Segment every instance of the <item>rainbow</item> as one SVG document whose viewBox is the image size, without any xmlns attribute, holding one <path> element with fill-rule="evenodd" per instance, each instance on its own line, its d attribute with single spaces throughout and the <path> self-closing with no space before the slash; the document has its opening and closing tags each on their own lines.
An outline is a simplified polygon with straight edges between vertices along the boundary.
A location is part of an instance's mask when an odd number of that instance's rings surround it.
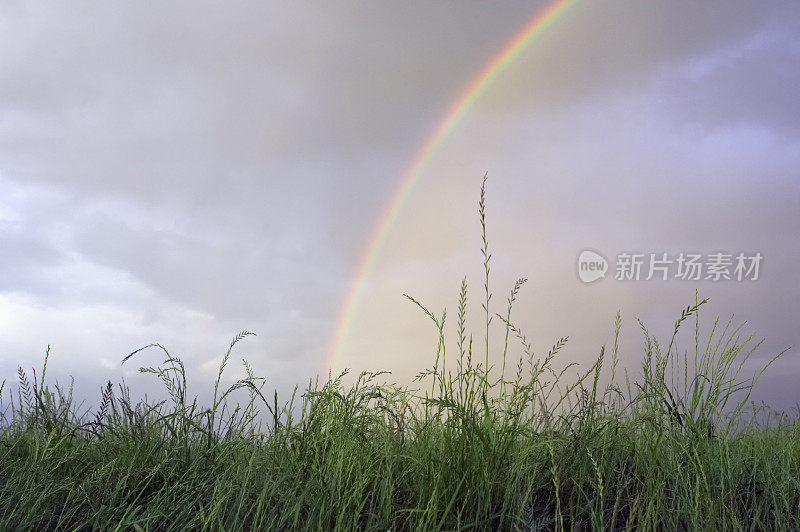
<svg viewBox="0 0 800 532">
<path fill-rule="evenodd" d="M 506 68 L 551 25 L 578 0 L 558 0 L 534 16 L 472 80 L 446 112 L 439 124 L 421 147 L 405 173 L 374 228 L 357 266 L 355 275 L 352 279 L 329 345 L 326 372 L 335 365 L 354 314 L 357 302 L 361 294 L 365 278 L 369 273 L 385 242 L 390 231 L 410 192 L 428 164 L 459 122 Z"/>
</svg>

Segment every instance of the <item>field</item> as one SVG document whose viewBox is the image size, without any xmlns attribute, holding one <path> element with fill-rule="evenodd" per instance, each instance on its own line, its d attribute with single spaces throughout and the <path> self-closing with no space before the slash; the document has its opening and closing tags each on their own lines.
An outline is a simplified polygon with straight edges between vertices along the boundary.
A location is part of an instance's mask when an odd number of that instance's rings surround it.
<svg viewBox="0 0 800 532">
<path fill-rule="evenodd" d="M 468 285 L 462 281 L 456 313 L 457 338 L 444 338 L 446 314 L 436 315 L 410 296 L 439 332 L 438 354 L 431 367 L 420 373 L 413 387 L 390 384 L 382 372 L 332 376 L 323 384 L 313 383 L 286 399 L 270 393 L 245 361 L 248 377 L 226 388 L 220 383 L 237 345 L 251 333 L 245 331 L 234 337 L 219 369 L 211 405 L 203 407 L 188 396 L 184 363 L 161 345 L 146 346 L 163 354 L 161 366 L 140 368 L 162 381 L 170 399 L 154 404 L 132 400 L 127 388 L 109 383 L 92 415 L 78 415 L 71 391 L 46 381 L 47 356 L 40 372 L 19 369 L 17 384 L 0 387 L 0 530 L 124 530 L 455 530 L 621 530 L 800 530 L 800 420 L 751 405 L 750 392 L 778 354 L 754 374 L 745 372 L 746 364 L 759 345 L 741 325 L 717 321 L 710 331 L 700 333 L 698 317 L 708 301 L 697 298 L 677 316 L 672 337 L 660 342 L 639 321 L 643 342 L 641 370 L 631 374 L 619 366 L 620 314 L 616 315 L 614 345 L 601 347 L 593 364 L 578 369 L 560 360 L 567 338 L 561 339 L 547 353 L 536 353 L 512 316 L 512 306 L 526 280 L 517 281 L 499 313 L 490 311 L 490 261 L 483 188 L 479 205 L 485 276 L 479 298 L 487 329 L 467 332 Z M 503 353 L 489 353 L 489 330 L 506 339 Z M 676 337 L 694 324 L 691 347 L 680 351 Z M 142 349 L 126 357 L 126 364 L 134 363 Z M 234 405 L 233 397 L 250 397 Z"/>
</svg>

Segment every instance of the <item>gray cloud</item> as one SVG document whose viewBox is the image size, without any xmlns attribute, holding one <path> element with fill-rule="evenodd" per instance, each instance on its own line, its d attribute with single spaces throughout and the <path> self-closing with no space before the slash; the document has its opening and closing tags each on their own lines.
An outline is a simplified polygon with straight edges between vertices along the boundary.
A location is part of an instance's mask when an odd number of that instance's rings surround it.
<svg viewBox="0 0 800 532">
<path fill-rule="evenodd" d="M 545 3 L 418 2 L 412 3 L 212 3 L 143 5 L 138 3 L 56 5 L 18 2 L 0 6 L 0 275 L 0 309 L 27 319 L 6 332 L 7 357 L 24 356 L 52 338 L 74 353 L 118 353 L 153 340 L 174 344 L 201 368 L 213 357 L 204 345 L 225 345 L 230 332 L 247 327 L 261 333 L 252 347 L 282 386 L 319 371 L 347 284 L 377 217 L 418 148 L 468 82 Z M 798 167 L 798 4 L 781 2 L 614 2 L 579 2 L 515 60 L 461 122 L 403 208 L 369 282 L 352 345 L 364 350 L 348 361 L 409 361 L 408 350 L 431 354 L 400 294 L 408 290 L 442 302 L 463 273 L 481 274 L 463 263 L 475 252 L 475 194 L 482 171 L 490 169 L 497 273 L 510 282 L 514 275 L 540 275 L 536 296 L 550 311 L 524 310 L 537 335 L 576 333 L 562 322 L 579 321 L 579 352 L 593 351 L 621 303 L 645 314 L 652 298 L 666 303 L 650 317 L 669 321 L 691 291 L 629 286 L 581 291 L 568 269 L 578 246 L 591 242 L 610 251 L 628 246 L 741 247 L 768 251 L 771 277 L 749 292 L 710 287 L 723 308 L 749 309 L 772 337 L 792 339 L 798 307 L 788 294 L 797 294 Z"/>
<path fill-rule="evenodd" d="M 800 71 L 796 68 L 800 55 L 800 39 L 796 38 L 798 28 L 789 27 L 759 32 L 730 49 L 688 60 L 677 74 L 664 81 L 665 108 L 674 110 L 673 116 L 678 117 L 686 124 L 702 124 L 705 128 L 714 125 L 720 128 L 753 125 L 796 140 L 800 134 L 800 112 L 794 87 L 800 86 Z"/>
</svg>

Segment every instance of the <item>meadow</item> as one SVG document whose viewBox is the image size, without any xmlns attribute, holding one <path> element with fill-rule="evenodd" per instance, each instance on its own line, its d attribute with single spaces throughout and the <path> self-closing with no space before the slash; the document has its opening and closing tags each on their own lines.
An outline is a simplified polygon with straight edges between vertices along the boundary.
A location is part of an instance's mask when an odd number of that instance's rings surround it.
<svg viewBox="0 0 800 532">
<path fill-rule="evenodd" d="M 0 530 L 629 530 L 800 530 L 800 421 L 797 416 L 773 414 L 749 400 L 759 378 L 782 352 L 754 372 L 746 370 L 760 342 L 740 324 L 717 320 L 709 331 L 700 331 L 699 316 L 709 302 L 698 297 L 677 314 L 671 337 L 659 341 L 641 321 L 634 324 L 642 340 L 641 368 L 630 373 L 619 365 L 621 314 L 614 321 L 614 344 L 601 347 L 593 363 L 581 367 L 562 360 L 568 338 L 559 339 L 547 352 L 536 352 L 511 311 L 527 280 L 519 279 L 499 306 L 493 303 L 484 180 L 479 203 L 484 278 L 477 297 L 486 328 L 467 331 L 468 283 L 462 280 L 456 312 L 456 338 L 445 337 L 446 312 L 436 315 L 414 297 L 406 297 L 428 317 L 439 337 L 436 357 L 411 385 L 395 385 L 381 371 L 332 375 L 321 385 L 318 379 L 284 399 L 266 391 L 265 381 L 243 360 L 247 376 L 226 387 L 221 383 L 238 344 L 253 333 L 236 334 L 221 362 L 210 405 L 202 406 L 188 394 L 184 362 L 157 343 L 133 352 L 122 362 L 133 365 L 144 352 L 157 351 L 163 358 L 161 365 L 139 369 L 164 383 L 164 401 L 131 400 L 129 388 L 109 381 L 94 411 L 80 413 L 69 390 L 46 379 L 49 348 L 40 371 L 19 369 L 16 382 L 0 386 Z M 490 352 L 489 334 L 503 337 L 503 352 Z M 679 348 L 679 332 L 689 333 L 689 348 Z"/>
</svg>

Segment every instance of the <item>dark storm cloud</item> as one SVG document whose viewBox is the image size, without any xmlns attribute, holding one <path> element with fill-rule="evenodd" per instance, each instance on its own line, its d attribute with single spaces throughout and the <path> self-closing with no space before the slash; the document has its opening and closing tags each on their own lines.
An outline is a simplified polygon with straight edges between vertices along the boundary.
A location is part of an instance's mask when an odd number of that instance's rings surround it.
<svg viewBox="0 0 800 532">
<path fill-rule="evenodd" d="M 125 6 L 94 6 L 79 10 L 37 10 L 26 5 L 6 10 L 4 47 L 13 53 L 4 55 L 3 113 L 26 113 L 29 121 L 37 122 L 39 137 L 55 143 L 36 155 L 68 166 L 70 183 L 103 190 L 125 187 L 143 194 L 155 179 L 167 190 L 187 183 L 210 186 L 225 169 L 256 166 L 267 171 L 275 161 L 301 159 L 363 155 L 365 144 L 380 153 L 394 146 L 401 135 L 419 127 L 414 117 L 440 109 L 475 69 L 475 56 L 482 60 L 512 32 L 515 25 L 506 15 L 485 9 L 417 6 L 414 10 L 397 6 L 382 11 L 370 6 L 297 6 L 288 10 L 283 3 L 268 7 L 207 5 L 187 12 L 174 5 L 153 10 L 134 2 Z M 15 131 L 5 131 L 5 143 L 16 137 Z M 442 69 L 441 53 L 451 57 Z M 30 157 L 19 161 L 22 167 L 33 162 Z"/>
<path fill-rule="evenodd" d="M 68 183 L 98 193 L 136 194 L 146 201 L 183 192 L 183 202 L 206 204 L 219 199 L 223 186 L 257 189 L 257 181 L 275 174 L 313 182 L 316 194 L 351 199 L 341 188 L 342 181 L 363 187 L 366 197 L 385 189 L 395 176 L 376 176 L 365 160 L 388 159 L 401 166 L 450 102 L 484 61 L 488 60 L 539 6 L 515 5 L 501 9 L 479 4 L 399 4 L 266 6 L 206 4 L 188 11 L 172 4 L 156 10 L 134 3 L 125 5 L 90 5 L 62 10 L 37 4 L 19 4 L 5 9 L 2 93 L 4 168 L 8 174 Z M 520 58 L 518 96 L 508 86 L 507 106 L 536 91 L 536 101 L 547 104 L 550 96 L 567 100 L 630 86 L 667 63 L 723 47 L 767 26 L 792 24 L 784 5 L 772 10 L 751 4 L 658 4 L 602 2 L 577 6 L 564 22 L 543 38 L 542 53 Z M 328 170 L 311 174 L 296 162 L 311 158 Z"/>
</svg>

